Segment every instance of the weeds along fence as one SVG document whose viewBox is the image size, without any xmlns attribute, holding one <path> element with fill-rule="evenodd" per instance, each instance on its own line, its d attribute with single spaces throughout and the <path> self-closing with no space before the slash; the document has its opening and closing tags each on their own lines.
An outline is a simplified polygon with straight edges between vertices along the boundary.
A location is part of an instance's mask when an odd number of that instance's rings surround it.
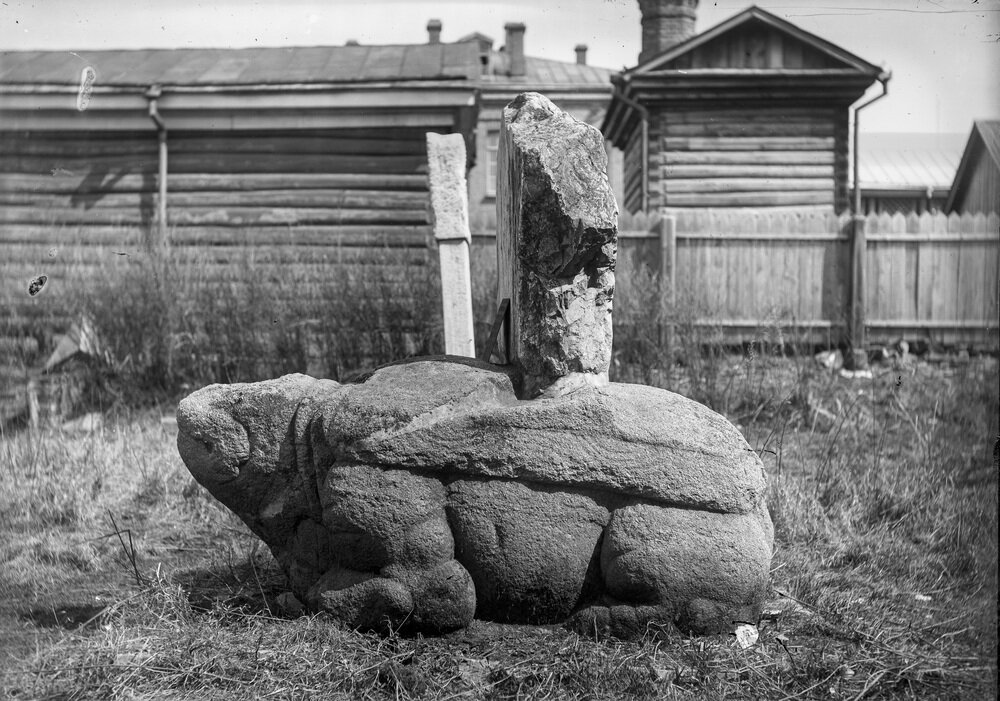
<svg viewBox="0 0 1000 701">
<path fill-rule="evenodd" d="M 54 332 L 65 331 L 72 321 L 88 318 L 116 370 L 135 384 L 135 389 L 175 391 L 184 384 L 257 380 L 297 371 L 339 379 L 357 370 L 410 355 L 441 352 L 440 287 L 436 257 L 429 245 L 431 231 L 391 240 L 324 238 L 290 227 L 267 245 L 257 230 L 252 240 L 238 238 L 233 230 L 222 230 L 226 237 L 191 239 L 191 231 L 169 230 L 168 244 L 147 247 L 143 228 L 102 229 L 103 238 L 84 228 L 53 227 L 44 238 L 2 244 L 8 255 L 1 264 L 5 283 L 2 326 L 8 375 L 39 364 L 39 354 L 52 351 Z M 43 291 L 32 298 L 27 293 L 28 281 L 39 274 L 49 277 Z"/>
<path fill-rule="evenodd" d="M 760 337 L 761 330 L 815 344 L 886 344 L 902 339 L 942 345 L 998 350 L 998 272 L 1000 268 L 1000 216 L 992 215 L 876 215 L 860 218 L 819 213 L 706 210 L 675 210 L 661 215 L 622 217 L 620 229 L 617 308 L 626 307 L 633 323 L 652 325 L 666 338 L 679 327 L 702 328 L 717 341 L 740 344 Z"/>
</svg>

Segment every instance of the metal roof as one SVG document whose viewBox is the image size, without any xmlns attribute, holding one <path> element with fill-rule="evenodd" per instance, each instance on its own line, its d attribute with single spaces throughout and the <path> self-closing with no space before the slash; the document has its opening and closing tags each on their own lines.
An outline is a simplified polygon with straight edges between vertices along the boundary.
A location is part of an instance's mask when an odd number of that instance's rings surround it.
<svg viewBox="0 0 1000 701">
<path fill-rule="evenodd" d="M 182 49 L 0 52 L 0 85 L 74 85 L 80 83 L 81 71 L 88 65 L 95 69 L 97 86 L 147 86 L 153 84 L 189 86 L 384 82 L 424 80 L 470 80 L 478 77 L 480 60 L 474 43 L 225 49 Z"/>
<path fill-rule="evenodd" d="M 966 136 L 962 134 L 914 133 L 863 133 L 859 134 L 859 163 L 860 185 L 863 190 L 924 190 L 931 188 L 937 190 L 950 188 L 961 158 Z"/>
<path fill-rule="evenodd" d="M 485 84 L 512 85 L 528 84 L 533 85 L 562 85 L 580 87 L 597 87 L 611 91 L 610 77 L 614 71 L 604 68 L 571 62 L 566 62 L 529 56 L 525 56 L 525 74 L 518 76 L 506 75 L 505 52 L 493 52 L 494 58 L 493 64 L 494 70 L 488 75 L 483 77 Z"/>
</svg>

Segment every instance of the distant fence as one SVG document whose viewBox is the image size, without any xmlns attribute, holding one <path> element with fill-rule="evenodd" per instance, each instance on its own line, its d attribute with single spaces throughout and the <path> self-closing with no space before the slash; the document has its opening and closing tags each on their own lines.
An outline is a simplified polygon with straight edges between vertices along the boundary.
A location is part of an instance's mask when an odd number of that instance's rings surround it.
<svg viewBox="0 0 1000 701">
<path fill-rule="evenodd" d="M 631 275 L 643 264 L 662 277 L 667 298 L 695 315 L 695 323 L 719 327 L 728 341 L 752 340 L 763 325 L 781 327 L 813 342 L 835 343 L 856 340 L 887 344 L 900 338 L 991 349 L 998 349 L 998 279 L 1000 275 L 1000 218 L 996 215 L 874 215 L 858 218 L 813 212 L 757 212 L 714 210 L 676 210 L 667 215 L 623 216 L 620 227 L 619 275 Z"/>
</svg>

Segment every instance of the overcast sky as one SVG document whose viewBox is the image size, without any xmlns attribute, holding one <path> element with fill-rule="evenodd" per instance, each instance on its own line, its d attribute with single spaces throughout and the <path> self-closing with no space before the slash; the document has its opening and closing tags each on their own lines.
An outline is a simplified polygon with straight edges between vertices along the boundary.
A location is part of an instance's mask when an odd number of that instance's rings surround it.
<svg viewBox="0 0 1000 701">
<path fill-rule="evenodd" d="M 431 2 L 416 0 L 83 0 L 0 0 L 0 49 L 84 50 L 88 49 L 339 45 L 352 38 L 364 44 L 426 42 L 426 20 L 436 18 L 443 22 L 442 41 L 452 41 L 477 30 L 503 44 L 504 22 L 518 21 L 526 23 L 525 52 L 530 55 L 573 61 L 575 44 L 587 43 L 590 64 L 616 69 L 635 64 L 641 43 L 637 0 L 447 0 Z M 1000 0 L 760 0 L 755 4 L 876 64 L 885 64 L 892 72 L 889 96 L 862 113 L 862 131 L 969 132 L 973 118 L 1000 118 Z M 752 4 L 739 0 L 700 0 L 696 30 L 704 31 Z"/>
</svg>

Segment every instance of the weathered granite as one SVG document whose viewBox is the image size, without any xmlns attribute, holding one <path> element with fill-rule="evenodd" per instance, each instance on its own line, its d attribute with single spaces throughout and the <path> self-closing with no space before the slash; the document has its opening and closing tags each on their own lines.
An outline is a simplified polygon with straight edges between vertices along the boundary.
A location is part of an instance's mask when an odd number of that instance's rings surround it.
<svg viewBox="0 0 1000 701">
<path fill-rule="evenodd" d="M 497 205 L 498 299 L 511 299 L 510 361 L 522 371 L 524 384 L 520 394 L 529 399 L 565 376 L 580 372 L 599 376 L 606 382 L 611 358 L 612 332 L 611 316 L 617 243 L 617 207 L 607 176 L 607 157 L 601 131 L 568 115 L 539 93 L 522 93 L 504 109 L 499 143 Z"/>
<path fill-rule="evenodd" d="M 619 635 L 639 634 L 650 620 L 673 623 L 695 632 L 721 630 L 734 618 L 749 619 L 759 607 L 766 587 L 773 533 L 765 507 L 761 462 L 732 424 L 702 406 L 664 390 L 621 384 L 584 388 L 553 399 L 517 400 L 509 375 L 484 362 L 447 360 L 388 365 L 351 386 L 294 375 L 262 383 L 205 387 L 182 401 L 178 410 L 178 447 L 192 474 L 264 539 L 288 574 L 292 592 L 312 610 L 325 610 L 350 627 L 441 632 L 466 626 L 474 615 L 491 620 L 530 622 L 568 621 L 589 631 L 597 629 Z"/>
</svg>

